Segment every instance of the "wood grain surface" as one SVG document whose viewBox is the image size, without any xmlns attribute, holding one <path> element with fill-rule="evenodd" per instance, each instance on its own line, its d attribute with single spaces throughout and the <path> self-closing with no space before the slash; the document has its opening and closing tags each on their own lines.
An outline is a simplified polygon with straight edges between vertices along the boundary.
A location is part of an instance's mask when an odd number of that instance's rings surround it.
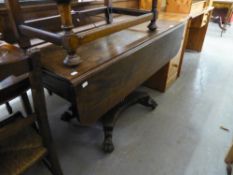
<svg viewBox="0 0 233 175">
<path fill-rule="evenodd" d="M 42 56 L 42 64 L 45 69 L 44 74 L 44 85 L 49 89 L 71 102 L 75 106 L 77 114 L 81 124 L 90 125 L 96 122 L 105 113 L 117 104 L 122 100 L 168 62 L 178 53 L 182 39 L 185 24 L 188 16 L 182 15 L 178 17 L 173 14 L 162 14 L 158 23 L 159 29 L 155 32 L 149 32 L 147 28 L 148 23 L 144 23 L 120 32 L 118 32 L 81 46 L 76 50 L 83 60 L 79 66 L 71 68 L 65 67 L 62 63 L 65 54 L 62 48 L 52 45 L 41 48 Z"/>
</svg>

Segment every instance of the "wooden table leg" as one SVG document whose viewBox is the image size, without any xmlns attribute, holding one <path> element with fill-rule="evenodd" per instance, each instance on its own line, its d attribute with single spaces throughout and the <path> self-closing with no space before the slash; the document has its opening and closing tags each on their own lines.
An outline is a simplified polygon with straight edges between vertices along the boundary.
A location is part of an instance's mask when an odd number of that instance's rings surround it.
<svg viewBox="0 0 233 175">
<path fill-rule="evenodd" d="M 148 93 L 144 92 L 135 91 L 127 97 L 119 104 L 103 116 L 103 128 L 105 136 L 104 138 L 103 147 L 103 151 L 106 153 L 110 153 L 114 151 L 114 146 L 112 140 L 113 132 L 115 124 L 118 118 L 120 113 L 121 113 L 128 108 L 136 104 L 140 104 L 146 107 L 148 107 L 152 109 L 153 110 L 157 107 L 157 103 L 150 97 Z"/>
<path fill-rule="evenodd" d="M 61 117 L 61 120 L 67 122 L 71 121 L 73 118 L 77 118 L 77 111 L 74 105 L 72 103 L 71 105 L 68 109 L 68 110 L 63 113 Z"/>
</svg>

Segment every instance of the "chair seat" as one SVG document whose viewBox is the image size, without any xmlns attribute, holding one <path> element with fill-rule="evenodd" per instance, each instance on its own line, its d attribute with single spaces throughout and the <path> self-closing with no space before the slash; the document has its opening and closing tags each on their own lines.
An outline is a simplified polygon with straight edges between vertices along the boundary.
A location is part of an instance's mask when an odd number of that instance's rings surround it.
<svg viewBox="0 0 233 175">
<path fill-rule="evenodd" d="M 18 175 L 23 173 L 24 172 L 35 163 L 45 156 L 47 152 L 47 150 L 43 145 L 41 137 L 38 134 L 35 129 L 31 127 L 27 127 L 20 132 L 13 136 L 8 138 L 3 141 L 0 142 L 0 174 L 3 175 Z"/>
<path fill-rule="evenodd" d="M 7 138 L 14 135 L 23 129 L 28 127 L 32 124 L 33 124 L 36 118 L 34 114 L 31 115 L 24 118 L 20 112 L 17 112 L 8 118 L 3 121 L 0 122 L 0 142 L 6 138 Z"/>
</svg>

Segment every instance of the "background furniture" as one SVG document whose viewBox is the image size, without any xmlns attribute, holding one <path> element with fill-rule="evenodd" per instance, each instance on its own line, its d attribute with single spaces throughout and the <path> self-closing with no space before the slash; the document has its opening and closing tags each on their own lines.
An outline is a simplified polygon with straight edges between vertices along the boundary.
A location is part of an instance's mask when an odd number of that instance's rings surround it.
<svg viewBox="0 0 233 175">
<path fill-rule="evenodd" d="M 214 21 L 216 21 L 218 22 L 221 29 L 222 29 L 222 33 L 221 34 L 225 31 L 227 30 L 227 25 L 230 25 L 231 21 L 231 19 L 233 11 L 233 0 L 214 0 L 213 3 L 214 8 L 213 13 Z"/>
<path fill-rule="evenodd" d="M 23 75 L 19 77 L 11 76 L 1 81 L 0 82 L 0 90 L 7 94 L 8 94 L 8 100 L 12 100 L 13 99 L 19 96 L 21 97 L 21 99 L 24 109 L 25 113 L 28 115 L 32 113 L 32 111 L 29 99 L 27 94 L 27 90 L 28 90 L 30 86 L 29 82 L 28 77 L 27 75 Z M 10 105 L 9 101 L 8 102 L 4 102 L 6 101 L 5 98 L 0 100 L 0 104 L 6 103 L 5 104 L 10 115 L 11 114 L 13 113 L 13 110 L 11 106 Z"/>
<path fill-rule="evenodd" d="M 55 153 L 51 136 L 48 122 L 43 88 L 41 79 L 40 56 L 38 53 L 32 53 L 29 57 L 25 55 L 17 48 L 11 45 L 4 43 L 0 43 L 0 55 L 1 53 L 0 62 L 0 81 L 12 75 L 18 76 L 29 73 L 35 112 L 24 118 L 21 113 L 18 112 L 0 123 L 0 169 L 2 175 L 18 175 L 23 173 L 34 164 L 43 158 L 45 163 L 54 175 L 63 175 Z M 12 92 L 4 89 L 0 91 L 1 102 L 2 100 L 8 101 L 12 98 L 11 93 L 5 93 L 8 92 Z M 18 91 L 13 91 L 15 95 Z M 12 89 L 11 86 L 6 88 Z M 34 122 L 38 122 L 36 126 Z M 20 96 L 20 90 L 18 94 Z"/>
<path fill-rule="evenodd" d="M 180 76 L 184 53 L 185 49 L 193 50 L 200 52 L 202 49 L 208 25 L 213 8 L 211 5 L 211 1 L 207 0 L 191 1 L 193 0 L 168 0 L 165 2 L 161 0 L 157 2 L 158 4 L 159 11 L 163 11 L 167 12 L 174 13 L 174 16 L 180 14 L 189 15 L 189 21 L 187 25 L 186 29 L 183 35 L 183 43 L 178 54 L 168 63 L 164 67 L 159 70 L 157 74 L 152 77 L 152 80 L 158 82 L 153 84 L 153 88 L 154 88 L 162 92 L 165 92 L 167 88 L 168 88 L 174 83 L 176 79 Z M 146 9 L 150 8 L 150 4 L 145 2 L 149 2 L 149 0 L 145 1 L 141 0 L 141 8 Z M 149 84 L 151 87 L 150 83 Z"/>
<path fill-rule="evenodd" d="M 11 106 L 10 105 L 9 101 L 19 96 L 21 97 L 22 103 L 25 111 L 27 115 L 33 114 L 32 113 L 32 111 L 30 103 L 26 92 L 29 88 L 30 84 L 29 83 L 28 75 L 26 74 L 18 77 L 12 76 L 10 76 L 5 79 L 0 81 L 0 90 L 6 94 L 7 94 L 7 97 L 3 96 L 2 97 L 0 101 L 0 105 L 3 104 L 5 104 L 9 114 L 13 114 L 13 110 Z M 6 46 L 3 41 L 0 41 L 0 48 L 2 51 L 0 55 L 1 57 L 4 56 L 8 48 Z M 20 56 L 24 54 L 22 51 L 22 50 L 11 47 L 14 51 L 14 54 L 18 54 Z M 6 100 L 7 98 L 8 100 L 8 101 Z"/>
<path fill-rule="evenodd" d="M 82 58 L 78 55 L 76 51 L 78 47 L 82 45 L 98 39 L 107 35 L 123 30 L 127 28 L 144 22 L 149 21 L 147 28 L 151 31 L 154 31 L 156 28 L 156 24 L 157 12 L 156 8 L 157 4 L 157 0 L 152 0 L 151 5 L 151 11 L 142 11 L 135 9 L 117 8 L 112 6 L 111 0 L 104 0 L 104 6 L 99 8 L 92 9 L 81 11 L 76 11 L 71 8 L 71 0 L 56 0 L 59 13 L 59 16 L 52 16 L 48 18 L 38 19 L 33 19 L 29 21 L 25 21 L 21 8 L 20 4 L 18 0 L 6 0 L 6 5 L 10 12 L 10 17 L 14 31 L 17 41 L 22 49 L 27 49 L 31 47 L 30 38 L 35 38 L 43 40 L 54 44 L 62 47 L 67 53 L 64 58 L 63 63 L 67 66 L 76 66 L 82 62 Z M 80 33 L 73 30 L 76 27 L 80 27 L 77 21 L 81 21 L 84 17 L 90 15 L 105 15 L 106 25 L 95 29 Z M 134 16 L 134 17 L 121 22 L 108 25 L 112 23 L 113 13 Z M 57 28 L 57 32 L 49 31 L 49 24 L 53 24 L 54 21 L 60 21 L 60 27 Z"/>
<path fill-rule="evenodd" d="M 47 17 L 47 16 L 51 16 L 58 15 L 57 5 L 53 1 L 49 0 L 48 1 L 44 0 L 42 4 L 40 0 L 36 0 L 34 1 L 26 2 L 21 4 L 23 15 L 25 20 Z M 9 8 L 8 10 L 5 3 L 1 4 L 0 5 L 0 30 L 3 34 L 3 39 L 8 42 L 13 43 L 11 42 L 16 42 L 16 36 L 14 35 L 12 23 L 8 21 L 10 21 Z M 74 1 L 72 4 L 72 9 L 75 10 L 86 10 L 92 8 L 98 8 L 102 6 L 103 6 L 103 1 L 92 1 L 82 2 Z M 114 7 L 127 8 L 132 8 L 136 9 L 139 8 L 139 1 L 137 0 L 115 0 L 111 3 Z M 81 21 L 76 21 L 80 26 L 84 25 L 91 24 L 91 27 L 94 27 L 92 23 L 94 22 L 103 20 L 103 17 L 98 15 L 99 16 L 93 15 L 87 15 L 83 16 L 86 17 Z M 55 25 L 50 25 L 50 31 L 54 31 L 60 28 L 60 18 L 59 20 L 56 24 L 56 20 L 52 23 Z"/>
</svg>

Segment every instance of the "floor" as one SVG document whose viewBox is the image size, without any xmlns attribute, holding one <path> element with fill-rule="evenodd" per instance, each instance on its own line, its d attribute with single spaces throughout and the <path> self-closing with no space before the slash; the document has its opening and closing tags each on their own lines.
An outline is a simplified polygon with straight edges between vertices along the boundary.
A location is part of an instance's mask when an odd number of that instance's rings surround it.
<svg viewBox="0 0 233 175">
<path fill-rule="evenodd" d="M 176 82 L 166 93 L 160 93 L 149 89 L 145 89 L 155 98 L 159 105 L 157 109 L 152 111 L 138 105 L 131 108 L 122 114 L 120 119 L 117 124 L 114 134 L 115 151 L 111 154 L 107 155 L 101 151 L 101 143 L 103 139 L 102 129 L 100 124 L 90 127 L 84 127 L 79 125 L 75 120 L 70 123 L 63 122 L 59 119 L 61 114 L 68 106 L 67 102 L 54 95 L 47 99 L 49 115 L 52 129 L 63 171 L 67 175 L 225 175 L 224 157 L 232 141 L 233 135 L 233 43 L 233 26 L 221 38 L 219 29 L 216 24 L 211 24 L 209 28 L 203 51 L 202 53 L 190 52 L 186 53 L 181 77 Z M 26 175 L 48 175 L 51 173 L 42 164 L 30 170 Z M 17 100 L 12 102 L 14 109 L 20 108 L 19 101 Z M 220 128 L 221 126 L 230 130 L 226 131 Z M 5 112 L 2 106 L 0 110 Z"/>
</svg>

